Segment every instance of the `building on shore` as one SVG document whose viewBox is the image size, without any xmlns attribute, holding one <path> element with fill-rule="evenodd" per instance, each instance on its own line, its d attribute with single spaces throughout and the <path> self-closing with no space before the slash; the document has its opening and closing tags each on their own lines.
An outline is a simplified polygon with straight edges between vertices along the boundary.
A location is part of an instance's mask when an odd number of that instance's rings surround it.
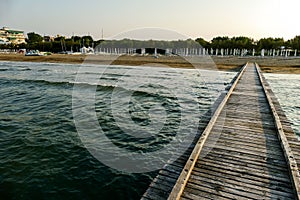
<svg viewBox="0 0 300 200">
<path fill-rule="evenodd" d="M 4 28 L 0 29 L 0 44 L 17 44 L 26 43 L 25 38 L 24 31 L 14 30 L 10 29 L 7 27 L 2 27 Z"/>
</svg>

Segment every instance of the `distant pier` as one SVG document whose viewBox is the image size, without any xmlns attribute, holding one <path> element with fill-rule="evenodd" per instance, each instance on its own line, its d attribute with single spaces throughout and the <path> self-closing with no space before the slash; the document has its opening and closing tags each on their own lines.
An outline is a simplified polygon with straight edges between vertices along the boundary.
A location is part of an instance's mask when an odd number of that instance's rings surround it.
<svg viewBox="0 0 300 200">
<path fill-rule="evenodd" d="M 166 164 L 153 181 L 143 196 L 143 200 L 152 199 L 241 199 L 300 199 L 300 177 L 299 173 L 300 159 L 300 144 L 276 98 L 262 74 L 259 67 L 256 63 L 247 63 L 235 78 L 231 87 L 221 99 L 217 108 L 209 118 L 201 120 L 202 129 L 199 136 L 186 152 L 182 152 L 182 156 L 173 163 Z"/>
</svg>

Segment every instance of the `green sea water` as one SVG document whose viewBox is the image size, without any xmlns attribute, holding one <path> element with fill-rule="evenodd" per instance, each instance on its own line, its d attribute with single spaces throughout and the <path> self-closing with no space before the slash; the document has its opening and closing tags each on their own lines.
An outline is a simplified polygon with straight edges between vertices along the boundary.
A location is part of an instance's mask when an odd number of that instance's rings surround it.
<svg viewBox="0 0 300 200">
<path fill-rule="evenodd" d="M 88 71 L 82 72 L 89 82 L 83 83 L 74 82 L 81 65 L 39 63 L 7 62 L 0 62 L 0 199 L 139 199 L 157 174 L 158 170 L 141 173 L 132 173 L 121 171 L 106 165 L 94 157 L 85 146 L 78 134 L 74 121 L 72 109 L 72 95 L 74 84 L 81 84 L 83 92 L 89 89 L 95 79 L 97 87 L 95 98 L 95 108 L 98 120 L 108 138 L 112 139 L 121 148 L 126 148 L 131 141 L 130 137 L 122 135 L 122 131 L 115 122 L 111 110 L 110 100 L 113 91 L 123 85 L 121 78 L 127 77 L 139 84 L 146 78 L 153 81 L 141 85 L 133 94 L 130 104 L 130 114 L 133 121 L 137 124 L 146 128 L 149 123 L 149 109 L 153 103 L 161 102 L 170 117 L 164 128 L 165 132 L 156 139 L 151 148 L 167 143 L 171 141 L 178 127 L 182 114 L 176 99 L 168 89 L 170 86 L 186 92 L 184 88 L 190 87 L 188 91 L 197 100 L 185 99 L 185 105 L 189 106 L 189 102 L 196 101 L 201 115 L 207 111 L 235 74 L 231 72 L 215 72 L 188 70 L 180 69 L 176 70 L 165 68 L 135 67 L 134 73 L 126 73 L 133 68 L 121 66 L 87 66 Z M 140 143 L 135 151 L 149 148 L 149 144 Z M 94 75 L 102 70 L 101 80 L 97 80 Z M 187 119 L 197 117 L 192 112 L 187 114 Z M 122 108 L 116 104 L 113 109 L 117 110 Z M 167 89 L 158 92 L 157 87 Z M 153 114 L 155 119 L 161 113 Z M 185 96 L 184 92 L 178 95 Z M 108 154 L 112 149 L 107 149 Z"/>
</svg>

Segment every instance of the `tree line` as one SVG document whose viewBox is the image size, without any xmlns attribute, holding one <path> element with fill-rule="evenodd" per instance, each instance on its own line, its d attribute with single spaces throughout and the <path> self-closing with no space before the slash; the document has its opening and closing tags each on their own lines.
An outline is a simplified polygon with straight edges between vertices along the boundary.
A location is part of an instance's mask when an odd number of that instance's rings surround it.
<svg viewBox="0 0 300 200">
<path fill-rule="evenodd" d="M 31 32 L 27 34 L 26 43 L 18 44 L 6 44 L 0 45 L 1 50 L 2 49 L 21 49 L 36 50 L 55 53 L 64 52 L 64 53 L 68 51 L 79 52 L 81 47 L 94 47 L 100 44 L 103 40 L 100 40 L 96 41 L 90 36 L 72 36 L 71 38 L 67 38 L 64 36 L 58 36 L 53 39 L 54 40 L 46 41 L 45 42 L 44 37 L 36 33 L 32 32 Z"/>
<path fill-rule="evenodd" d="M 71 51 L 75 52 L 79 52 L 82 47 L 103 48 L 149 48 L 153 47 L 165 49 L 169 48 L 173 49 L 178 48 L 198 48 L 200 44 L 203 48 L 210 49 L 246 49 L 250 50 L 254 49 L 257 51 L 264 49 L 279 49 L 284 47 L 286 49 L 295 49 L 300 50 L 300 36 L 297 36 L 292 39 L 286 41 L 282 38 L 263 38 L 256 41 L 251 38 L 242 36 L 236 37 L 219 36 L 214 38 L 209 42 L 202 38 L 198 38 L 195 40 L 190 39 L 174 41 L 165 41 L 153 40 L 143 41 L 127 39 L 119 40 L 95 40 L 90 36 L 73 36 L 69 38 L 62 36 L 55 37 L 53 41 L 45 41 L 43 36 L 33 32 L 27 34 L 26 44 L 4 44 L 0 45 L 0 49 L 28 49 L 35 50 L 52 52 L 54 53 Z"/>
<path fill-rule="evenodd" d="M 300 50 L 300 36 L 297 36 L 292 39 L 286 41 L 282 38 L 263 38 L 257 41 L 251 38 L 242 36 L 240 37 L 234 37 L 230 38 L 225 36 L 226 37 L 217 37 L 213 38 L 210 42 L 206 41 L 202 38 L 197 38 L 196 40 L 199 44 L 205 48 L 222 49 L 247 49 L 249 50 L 254 49 L 258 51 L 265 49 L 271 50 L 272 49 L 279 49 L 283 48 L 287 49 Z"/>
</svg>

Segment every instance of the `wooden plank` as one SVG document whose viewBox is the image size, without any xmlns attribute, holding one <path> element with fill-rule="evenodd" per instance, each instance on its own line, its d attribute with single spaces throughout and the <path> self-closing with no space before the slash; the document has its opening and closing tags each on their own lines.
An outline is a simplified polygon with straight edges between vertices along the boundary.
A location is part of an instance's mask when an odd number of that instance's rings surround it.
<svg viewBox="0 0 300 200">
<path fill-rule="evenodd" d="M 218 127 L 217 125 L 215 128 L 219 127 L 217 128 L 221 128 L 223 127 L 228 128 L 232 127 L 233 130 L 241 130 L 245 131 L 244 130 L 248 132 L 249 130 L 250 134 L 252 132 L 264 132 L 262 133 L 267 134 L 274 135 L 274 129 L 265 129 L 265 130 L 259 127 L 250 127 L 246 125 L 238 124 L 234 125 L 234 124 L 225 123 L 227 124 L 223 124 L 223 125 Z"/>
<path fill-rule="evenodd" d="M 290 147 L 287 139 L 284 132 L 283 131 L 282 125 L 281 123 L 275 107 L 268 91 L 267 90 L 266 86 L 264 86 L 264 82 L 265 82 L 261 75 L 260 70 L 257 64 L 255 64 L 263 89 L 265 93 L 272 112 L 273 113 L 273 117 L 275 121 L 275 124 L 277 128 L 279 140 L 280 140 L 287 162 L 289 168 L 290 174 L 294 188 L 296 195 L 297 199 L 300 199 L 300 183 L 299 176 L 300 178 L 299 169 L 297 163 L 295 159 L 292 151 Z"/>
<path fill-rule="evenodd" d="M 245 144 L 248 145 L 252 146 L 256 144 L 262 145 L 260 144 L 266 144 L 267 141 L 268 143 L 268 147 L 272 147 L 276 148 L 281 149 L 280 145 L 279 144 L 278 138 L 276 138 L 274 134 L 270 136 L 268 135 L 264 135 L 264 133 L 262 132 L 250 133 L 242 131 L 237 130 L 237 131 L 222 128 L 220 129 L 215 129 L 211 132 L 213 132 L 215 137 L 217 136 L 219 137 L 215 139 L 221 140 L 221 138 L 224 138 L 222 141 L 226 142 L 227 141 L 231 142 L 242 143 L 246 141 L 249 144 Z M 225 140 L 226 137 L 227 140 Z M 260 147 L 263 148 L 263 146 Z"/>
<path fill-rule="evenodd" d="M 215 151 L 213 155 L 213 153 L 206 156 L 206 158 L 211 159 L 218 161 L 226 159 L 224 162 L 224 163 L 237 164 L 255 169 L 260 169 L 265 171 L 269 170 L 271 172 L 275 172 L 280 174 L 284 173 L 287 174 L 288 170 L 283 166 L 282 165 L 279 167 L 270 163 L 266 162 L 259 162 L 251 160 L 246 159 L 246 156 L 242 163 L 240 159 L 231 155 L 217 154 Z"/>
<path fill-rule="evenodd" d="M 212 152 L 209 156 L 229 157 L 234 160 L 240 161 L 241 160 L 245 160 L 245 162 L 250 162 L 259 165 L 265 165 L 265 161 L 268 165 L 272 165 L 269 167 L 279 170 L 287 171 L 286 167 L 286 163 L 285 162 L 277 163 L 272 162 L 272 160 L 270 159 L 263 159 L 256 157 L 249 156 L 246 154 L 235 153 L 231 153 L 226 151 L 219 151 L 215 152 Z"/>
<path fill-rule="evenodd" d="M 148 190 L 147 193 L 144 194 L 142 198 L 143 199 L 144 197 L 148 199 L 159 200 L 165 200 L 164 196 L 168 196 L 167 195 L 164 191 L 162 191 L 159 189 L 152 187 L 151 186 L 151 190 Z"/>
<path fill-rule="evenodd" d="M 238 173 L 242 175 L 250 175 L 254 177 L 261 178 L 269 179 L 269 180 L 281 182 L 290 183 L 290 180 L 288 176 L 287 175 L 283 176 L 279 176 L 279 174 L 271 173 L 270 173 L 267 171 L 261 171 L 257 169 L 250 169 L 249 167 L 245 167 L 240 165 L 236 165 L 228 163 L 227 163 L 223 165 L 222 164 L 221 162 L 216 161 L 206 158 L 202 159 L 201 158 L 201 163 L 197 163 L 195 166 L 194 170 L 202 172 L 201 171 L 202 165 L 208 165 L 212 167 L 222 169 L 226 171 L 233 171 Z"/>
<path fill-rule="evenodd" d="M 226 116 L 242 117 L 247 118 L 253 118 L 251 119 L 255 118 L 260 117 L 264 119 L 268 119 L 273 117 L 272 116 L 270 113 L 265 113 L 259 112 L 261 113 L 255 113 L 252 111 L 248 111 L 248 112 L 245 110 L 236 110 L 236 109 L 234 110 L 226 109 Z"/>
<path fill-rule="evenodd" d="M 245 133 L 230 132 L 226 132 L 226 133 L 222 133 L 219 139 L 226 140 L 230 140 L 238 142 L 247 142 L 262 146 L 262 145 L 266 145 L 266 143 L 272 148 L 277 148 L 278 146 L 278 139 L 276 140 L 272 138 L 267 138 L 265 137 L 261 134 L 252 135 Z M 222 131 L 224 132 L 224 130 Z"/>
<path fill-rule="evenodd" d="M 251 188 L 247 187 L 246 188 L 246 184 L 241 184 L 237 181 L 233 182 L 227 182 L 229 181 L 221 178 L 217 178 L 208 177 L 204 174 L 199 174 L 198 172 L 198 175 L 192 174 L 189 180 L 189 182 L 198 186 L 209 187 L 213 190 L 213 194 L 220 194 L 218 193 L 223 192 L 222 196 L 230 198 L 231 198 L 233 194 L 237 199 L 239 195 L 240 196 L 249 198 L 256 199 L 266 198 L 272 196 L 275 199 L 280 199 L 284 198 L 287 199 L 292 197 L 293 200 L 293 194 L 288 194 L 288 193 L 283 196 L 281 192 L 281 194 L 274 194 L 270 195 L 270 193 L 258 190 L 260 188 L 258 187 Z M 190 186 L 192 185 L 187 185 Z"/>
<path fill-rule="evenodd" d="M 263 155 L 259 154 L 256 152 L 249 151 L 241 149 L 227 147 L 221 146 L 220 145 L 216 147 L 217 146 L 211 146 L 207 145 L 206 148 L 214 148 L 214 151 L 219 152 L 223 152 L 221 151 L 228 152 L 246 154 L 248 157 L 253 156 L 251 157 L 258 158 L 268 160 L 269 160 L 275 163 L 282 163 L 286 164 L 285 159 L 283 158 L 275 157 L 272 155 L 266 155 L 268 154 Z"/>
<path fill-rule="evenodd" d="M 222 102 L 218 107 L 211 119 L 206 128 L 202 134 L 197 144 L 188 161 L 176 183 L 168 199 L 179 199 L 187 182 L 190 175 L 198 157 L 199 157 L 200 153 L 207 138 L 213 126 L 230 96 L 246 68 L 247 64 L 242 68 L 242 69 L 239 74 L 232 86 L 225 97 Z"/>
<path fill-rule="evenodd" d="M 221 157 L 211 156 L 209 155 L 205 157 L 205 161 L 209 161 L 217 165 L 220 164 L 224 166 L 225 167 L 229 167 L 229 169 L 236 167 L 238 169 L 245 170 L 250 173 L 264 173 L 264 172 L 269 175 L 271 174 L 276 175 L 276 176 L 287 180 L 289 179 L 288 172 L 287 170 L 281 169 L 269 168 L 267 164 L 267 163 L 265 163 L 266 165 L 265 166 L 261 165 L 256 165 L 250 162 L 238 161 L 235 160 L 230 158 L 231 157 L 224 158 L 226 157 Z M 201 164 L 200 163 L 199 168 L 201 168 Z M 204 162 L 204 160 L 203 159 L 201 163 Z"/>
<path fill-rule="evenodd" d="M 286 188 L 283 184 L 278 187 L 278 185 L 273 183 L 268 180 L 264 182 L 256 181 L 249 179 L 242 178 L 238 177 L 226 172 L 217 172 L 217 171 L 201 169 L 201 172 L 193 171 L 192 175 L 193 173 L 196 177 L 206 177 L 209 179 L 216 180 L 220 180 L 226 182 L 227 184 L 234 185 L 238 185 L 250 189 L 248 190 L 253 189 L 252 193 L 253 192 L 258 194 L 263 193 L 267 196 L 277 195 L 280 196 L 284 197 L 293 198 L 294 194 L 291 190 L 290 184 L 289 186 L 288 184 Z"/>
<path fill-rule="evenodd" d="M 206 189 L 205 187 L 200 189 L 201 193 L 198 192 L 199 188 L 196 190 L 192 188 L 187 188 L 186 191 L 184 191 L 181 198 L 192 198 L 192 200 L 205 199 L 209 199 L 213 200 L 217 199 L 222 200 L 228 200 L 233 198 L 227 198 L 220 195 L 214 194 L 207 188 Z M 197 194 L 194 194 L 195 193 Z"/>
<path fill-rule="evenodd" d="M 206 171 L 211 171 L 211 173 L 215 173 L 226 174 L 233 176 L 242 182 L 254 182 L 258 185 L 263 184 L 270 184 L 270 182 L 279 187 L 290 188 L 292 193 L 292 187 L 290 183 L 291 182 L 283 181 L 276 182 L 273 180 L 269 178 L 271 177 L 265 176 L 254 176 L 248 173 L 244 173 L 238 170 L 229 170 L 221 166 L 217 166 L 213 164 L 209 163 L 206 163 L 201 165 L 201 169 L 197 168 L 192 172 L 195 172 L 202 173 Z"/>
<path fill-rule="evenodd" d="M 230 89 L 223 99 L 217 108 L 211 118 L 209 114 L 202 117 L 209 123 L 202 123 L 201 126 L 207 125 L 200 137 L 183 156 L 178 159 L 173 163 L 169 163 L 161 170 L 156 178 L 152 183 L 149 193 L 146 192 L 144 196 L 151 199 L 151 194 L 156 193 L 160 195 L 154 194 L 155 198 L 162 199 L 168 197 L 168 199 L 257 199 L 265 198 L 270 199 L 293 199 L 295 194 L 298 199 L 300 197 L 296 187 L 298 183 L 295 183 L 293 175 L 299 173 L 300 169 L 296 168 L 290 169 L 296 164 L 300 162 L 300 143 L 290 126 L 290 123 L 286 117 L 270 88 L 260 73 L 257 65 L 247 63 L 242 69 L 233 83 Z M 274 109 L 280 123 L 280 127 L 274 116 Z M 293 155 L 291 159 L 287 156 Z M 283 134 L 283 140 L 280 134 Z"/>
<path fill-rule="evenodd" d="M 245 126 L 250 128 L 254 127 L 256 128 L 260 128 L 261 131 L 266 130 L 264 129 L 274 130 L 274 126 L 271 125 L 273 124 L 266 124 L 268 123 L 262 124 L 262 122 L 246 120 L 238 119 L 239 120 L 234 119 L 226 118 L 224 119 L 220 119 L 223 120 L 227 120 L 225 121 L 226 123 L 224 124 L 231 126 L 229 125 L 234 126 Z"/>
<path fill-rule="evenodd" d="M 212 200 L 217 199 L 221 199 L 219 196 L 217 198 L 215 195 L 211 195 L 210 193 L 204 191 L 202 196 L 191 194 L 193 193 L 188 192 L 184 192 L 182 196 L 181 195 L 181 200 L 188 200 L 203 199 Z M 228 198 L 222 198 L 222 199 L 223 200 L 228 200 Z"/>
<path fill-rule="evenodd" d="M 275 142 L 278 142 L 278 140 L 275 140 L 276 137 L 274 137 L 274 132 L 275 129 L 273 127 L 274 124 L 273 124 L 269 122 L 265 123 L 268 125 L 271 124 L 271 126 L 269 127 L 272 127 L 268 129 L 272 130 L 270 131 L 273 136 L 272 138 L 273 138 Z M 264 108 L 264 112 L 269 112 L 270 110 L 268 108 Z M 276 151 L 280 151 L 281 150 L 280 148 L 276 148 Z M 264 130 L 262 129 L 259 130 L 263 133 Z M 244 144 L 242 142 L 241 141 L 240 145 Z M 239 146 L 238 143 L 237 144 L 236 142 L 237 146 Z M 231 161 L 226 161 L 229 162 L 233 162 Z M 232 163 L 235 164 L 239 164 L 237 163 Z M 247 124 L 248 125 L 249 125 L 248 121 Z M 229 141 L 230 142 L 232 143 L 232 141 Z M 275 145 L 277 143 L 274 143 L 274 144 Z M 247 150 L 247 148 L 244 149 Z M 289 178 L 287 177 L 286 177 L 287 179 Z M 286 181 L 289 182 L 289 180 Z M 262 110 L 261 108 L 260 111 Z M 222 140 L 222 135 L 221 138 Z M 266 105 L 265 107 L 267 107 Z M 232 125 L 234 125 L 233 123 Z M 230 138 L 229 136 L 228 140 L 229 138 Z M 228 142 L 227 140 L 227 144 Z M 280 157 L 282 157 L 281 155 Z M 260 171 L 259 169 L 258 171 Z M 266 177 L 268 177 L 267 175 Z M 276 133 L 275 135 L 276 136 Z"/>
<path fill-rule="evenodd" d="M 200 181 L 200 183 L 194 180 L 189 180 L 189 185 L 187 186 L 187 190 L 190 189 L 191 193 L 195 194 L 200 196 L 203 190 L 209 191 L 211 194 L 220 195 L 220 196 L 232 199 L 248 199 L 256 200 L 258 199 L 256 195 L 251 195 L 251 194 L 229 188 L 225 188 L 227 189 L 224 191 L 221 184 L 216 184 L 210 183 L 203 185 L 202 186 Z"/>
<path fill-rule="evenodd" d="M 263 132 L 266 137 L 268 136 L 272 138 L 276 138 L 279 139 L 274 134 L 274 130 L 264 130 L 260 128 L 254 127 L 250 128 L 246 126 L 237 125 L 235 126 L 229 126 L 226 124 L 221 125 L 223 126 L 215 126 L 214 129 L 224 129 L 231 130 L 237 132 L 246 132 L 250 134 L 259 133 Z"/>
<path fill-rule="evenodd" d="M 207 148 L 213 149 L 226 150 L 239 152 L 244 153 L 251 154 L 258 157 L 262 157 L 272 159 L 275 161 L 285 161 L 285 158 L 279 155 L 272 152 L 265 152 L 259 151 L 254 148 L 251 149 L 251 150 L 240 147 L 236 148 L 238 146 L 233 147 L 227 146 L 223 144 L 220 143 L 219 142 L 217 147 L 215 144 L 206 144 Z"/>
<path fill-rule="evenodd" d="M 216 145 L 222 145 L 232 147 L 240 147 L 246 150 L 251 150 L 253 149 L 255 151 L 266 154 L 267 153 L 269 154 L 283 156 L 282 153 L 277 153 L 282 151 L 277 145 L 276 147 L 276 143 L 272 143 L 271 142 L 272 146 L 268 144 L 264 143 L 260 144 L 254 143 L 255 142 L 249 140 L 249 142 L 240 140 L 234 140 L 233 138 L 229 137 L 222 137 L 222 134 L 217 141 L 215 144 L 215 141 L 211 142 L 208 141 L 207 144 L 211 144 L 212 143 Z M 265 148 L 262 146 L 266 146 Z"/>
</svg>

